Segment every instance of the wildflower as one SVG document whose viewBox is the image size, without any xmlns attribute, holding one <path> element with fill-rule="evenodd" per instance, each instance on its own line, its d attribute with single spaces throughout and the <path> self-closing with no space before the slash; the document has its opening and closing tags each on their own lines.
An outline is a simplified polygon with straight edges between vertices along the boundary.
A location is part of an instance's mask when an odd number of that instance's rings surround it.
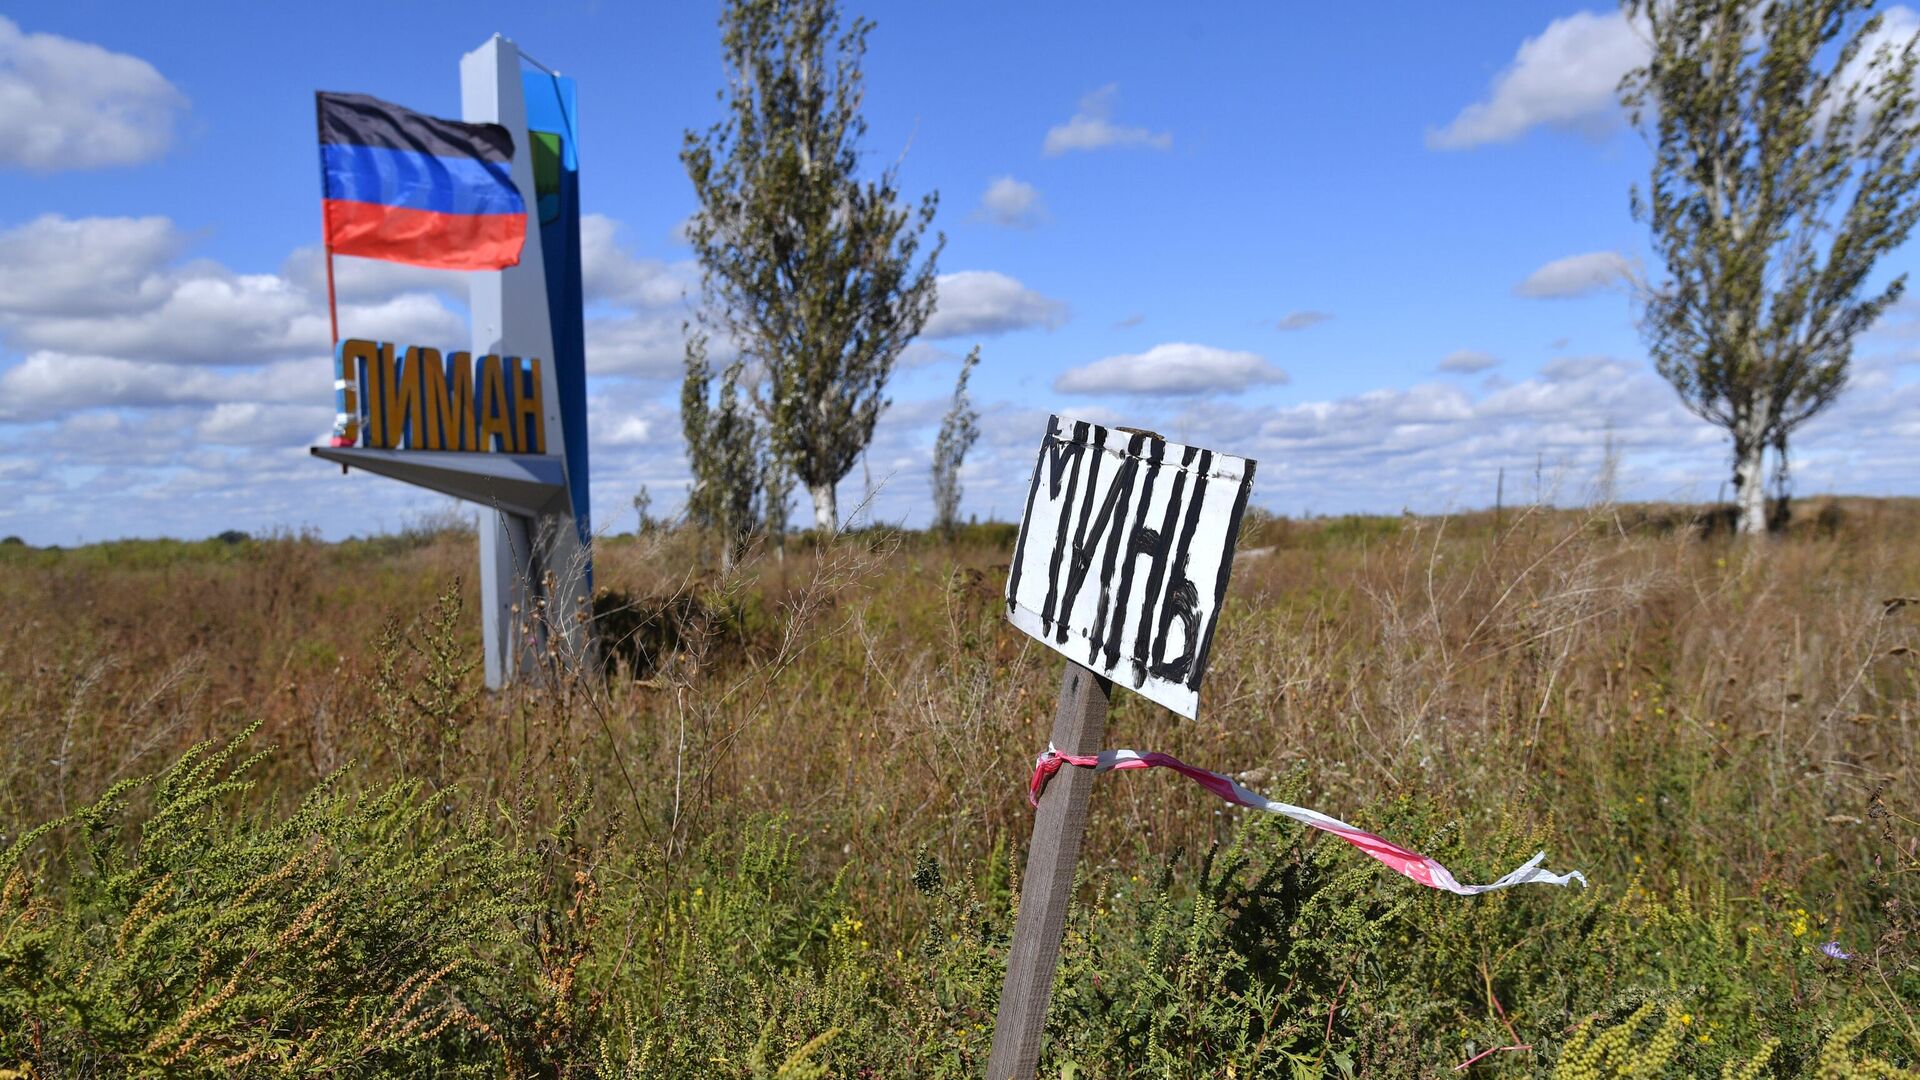
<svg viewBox="0 0 1920 1080">
<path fill-rule="evenodd" d="M 1845 952 L 1836 940 L 1827 942 L 1820 947 L 1820 951 L 1829 957 L 1838 960 L 1852 960 L 1852 954 Z"/>
<path fill-rule="evenodd" d="M 1791 932 L 1794 937 L 1804 936 L 1808 932 L 1809 926 L 1807 915 L 1804 909 L 1796 909 L 1796 915 L 1791 925 Z"/>
</svg>

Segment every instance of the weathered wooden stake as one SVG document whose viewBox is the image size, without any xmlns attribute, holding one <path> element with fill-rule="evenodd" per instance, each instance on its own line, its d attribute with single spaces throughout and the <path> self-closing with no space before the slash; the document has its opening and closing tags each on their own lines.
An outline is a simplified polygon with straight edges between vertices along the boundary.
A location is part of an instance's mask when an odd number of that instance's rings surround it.
<svg viewBox="0 0 1920 1080">
<path fill-rule="evenodd" d="M 988 1070 L 988 1080 L 1030 1080 L 1037 1066 L 1050 995 L 1071 897 L 1077 860 L 1085 830 L 1087 804 L 1094 777 L 1093 771 L 1068 766 L 1054 776 L 1040 797 L 1021 890 L 1020 903 L 998 1014 Z M 1098 753 L 1102 746 L 1112 682 L 1069 660 L 1063 673 L 1051 743 L 1062 752 L 1083 755 Z"/>
</svg>

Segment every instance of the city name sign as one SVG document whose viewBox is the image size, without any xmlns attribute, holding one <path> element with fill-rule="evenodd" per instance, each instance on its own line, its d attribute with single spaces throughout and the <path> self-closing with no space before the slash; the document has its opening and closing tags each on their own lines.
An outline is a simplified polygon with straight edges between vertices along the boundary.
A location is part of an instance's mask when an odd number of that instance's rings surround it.
<svg viewBox="0 0 1920 1080">
<path fill-rule="evenodd" d="M 433 348 L 349 338 L 340 342 L 335 351 L 336 421 L 331 444 L 336 447 L 487 452 L 542 455 L 547 453 L 543 403 L 543 375 L 541 359 L 489 354 L 476 357 L 464 350 L 445 354 Z"/>
</svg>

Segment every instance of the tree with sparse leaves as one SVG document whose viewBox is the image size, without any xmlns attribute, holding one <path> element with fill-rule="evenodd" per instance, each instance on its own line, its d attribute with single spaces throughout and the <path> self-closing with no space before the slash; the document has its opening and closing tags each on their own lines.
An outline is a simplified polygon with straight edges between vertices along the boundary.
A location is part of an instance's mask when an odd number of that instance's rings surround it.
<svg viewBox="0 0 1920 1080">
<path fill-rule="evenodd" d="M 1633 196 L 1636 217 L 1647 223 L 1670 280 L 1643 290 L 1643 329 L 1655 364 L 1691 411 L 1730 433 L 1740 534 L 1757 535 L 1767 528 L 1764 466 L 1772 449 L 1784 508 L 1787 446 L 1792 431 L 1834 401 L 1846 383 L 1853 340 L 1902 294 L 1905 275 L 1869 288 L 1875 262 L 1904 242 L 1917 217 L 1914 40 L 1891 38 L 1869 0 L 1626 0 L 1626 13 L 1650 38 L 1651 58 L 1621 82 L 1621 98 L 1655 150 L 1650 185 Z"/>
<path fill-rule="evenodd" d="M 764 529 L 778 556 L 784 560 L 786 534 L 788 530 L 793 482 L 792 475 L 776 455 L 768 454 L 763 464 L 763 494 L 762 513 Z"/>
<path fill-rule="evenodd" d="M 710 530 L 721 539 L 721 570 L 729 570 L 759 524 L 759 501 L 765 468 L 763 437 L 741 384 L 744 366 L 738 359 L 724 369 L 716 389 L 705 335 L 695 333 L 687 337 L 681 411 L 687 456 L 693 479 L 687 502 L 687 518 L 696 526 Z"/>
<path fill-rule="evenodd" d="M 646 486 L 642 485 L 632 499 L 632 504 L 638 518 L 636 536 L 644 536 L 653 530 L 655 523 L 650 513 L 652 502 L 650 494 Z"/>
<path fill-rule="evenodd" d="M 915 265 L 938 200 L 932 193 L 911 208 L 899 199 L 894 166 L 862 180 L 859 143 L 864 134 L 861 63 L 871 22 L 857 19 L 843 31 L 834 0 L 728 0 L 720 18 L 727 74 L 726 118 L 703 133 L 687 131 L 682 156 L 700 206 L 685 230 L 702 267 L 707 323 L 736 343 L 757 376 L 752 396 L 763 416 L 773 456 L 811 493 L 817 528 L 828 533 L 837 527 L 836 487 L 870 441 L 895 360 L 926 322 L 934 307 L 936 260 L 945 238 L 940 234 Z"/>
<path fill-rule="evenodd" d="M 962 492 L 958 476 L 966 455 L 979 436 L 978 422 L 979 413 L 973 406 L 968 393 L 969 376 L 979 362 L 979 347 L 975 346 L 964 360 L 956 382 L 950 407 L 943 420 L 936 439 L 932 467 L 932 490 L 934 505 L 934 528 L 950 537 L 958 523 L 958 512 Z"/>
</svg>

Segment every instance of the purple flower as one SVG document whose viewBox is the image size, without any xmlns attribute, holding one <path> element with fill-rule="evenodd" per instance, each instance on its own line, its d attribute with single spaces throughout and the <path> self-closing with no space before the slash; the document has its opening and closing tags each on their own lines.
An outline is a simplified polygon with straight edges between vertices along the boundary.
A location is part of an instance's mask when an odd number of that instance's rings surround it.
<svg viewBox="0 0 1920 1080">
<path fill-rule="evenodd" d="M 1852 960 L 1852 954 L 1846 952 L 1842 949 L 1837 941 L 1829 941 L 1820 947 L 1822 952 L 1829 957 L 1838 960 Z"/>
</svg>

